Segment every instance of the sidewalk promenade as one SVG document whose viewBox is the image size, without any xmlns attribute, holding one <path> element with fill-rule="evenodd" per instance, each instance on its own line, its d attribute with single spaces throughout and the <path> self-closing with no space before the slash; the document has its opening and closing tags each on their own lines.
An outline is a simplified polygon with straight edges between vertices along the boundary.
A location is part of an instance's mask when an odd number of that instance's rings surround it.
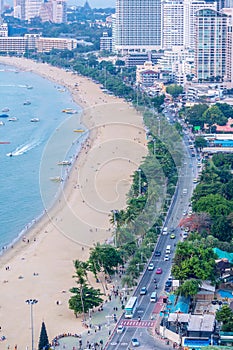
<svg viewBox="0 0 233 350">
<path fill-rule="evenodd" d="M 86 318 L 84 325 L 84 331 L 76 337 L 72 336 L 68 336 L 62 337 L 58 340 L 59 345 L 54 348 L 57 350 L 73 350 L 94 349 L 101 350 L 104 346 L 106 344 L 107 340 L 112 333 L 117 323 L 123 312 L 122 305 L 125 305 L 130 296 L 131 291 L 128 295 L 125 290 L 121 288 L 119 276 L 117 276 L 112 283 L 109 290 L 107 290 L 107 300 L 103 304 L 102 311 L 99 307 L 95 312 L 90 311 L 89 315 Z"/>
</svg>

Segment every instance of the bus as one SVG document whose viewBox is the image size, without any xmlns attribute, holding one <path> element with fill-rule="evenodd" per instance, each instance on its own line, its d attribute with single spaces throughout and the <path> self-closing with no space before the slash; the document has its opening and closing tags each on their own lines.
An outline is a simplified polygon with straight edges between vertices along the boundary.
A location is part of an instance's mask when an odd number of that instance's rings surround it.
<svg viewBox="0 0 233 350">
<path fill-rule="evenodd" d="M 130 297 L 130 298 L 127 303 L 125 307 L 125 318 L 132 318 L 134 313 L 136 310 L 138 302 L 137 297 Z"/>
</svg>

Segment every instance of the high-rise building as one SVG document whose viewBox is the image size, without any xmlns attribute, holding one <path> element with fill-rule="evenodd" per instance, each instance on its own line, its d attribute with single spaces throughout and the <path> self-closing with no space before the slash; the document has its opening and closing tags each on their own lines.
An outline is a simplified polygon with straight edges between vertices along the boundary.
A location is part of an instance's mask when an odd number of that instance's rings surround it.
<svg viewBox="0 0 233 350">
<path fill-rule="evenodd" d="M 41 0 L 25 0 L 25 20 L 26 20 L 30 21 L 31 19 L 39 16 L 40 11 L 42 4 L 45 1 Z"/>
<path fill-rule="evenodd" d="M 228 20 L 227 31 L 227 41 L 226 60 L 226 69 L 225 80 L 227 88 L 233 88 L 233 63 L 232 65 L 233 57 L 233 8 L 226 8 L 222 10 L 224 11 L 222 12 L 228 15 L 227 22 Z"/>
<path fill-rule="evenodd" d="M 67 2 L 64 0 L 52 0 L 52 8 L 53 8 L 52 12 L 53 16 L 52 22 L 55 23 L 66 23 L 67 21 Z"/>
<path fill-rule="evenodd" d="M 153 50 L 161 48 L 161 0 L 116 0 L 116 10 L 115 35 L 114 41 L 115 47 L 115 51 L 124 54 L 131 52 L 140 52 Z"/>
<path fill-rule="evenodd" d="M 208 9 L 203 9 L 196 12 L 196 34 L 195 57 L 195 76 L 198 82 L 206 82 L 223 81 L 226 71 L 226 63 L 227 41 L 227 15 L 214 10 Z"/>
<path fill-rule="evenodd" d="M 43 22 L 49 21 L 53 23 L 67 23 L 67 4 L 66 0 L 50 0 L 46 1 L 42 0 L 14 0 L 14 17 L 18 18 L 22 20 L 26 20 L 30 21 L 31 19 L 36 17 L 40 17 Z"/>
<path fill-rule="evenodd" d="M 26 19 L 25 14 L 25 0 L 14 0 L 14 14 L 13 14 L 15 18 L 17 18 L 21 20 L 25 20 Z"/>
<path fill-rule="evenodd" d="M 195 45 L 195 30 L 194 32 L 195 15 L 196 11 L 204 8 L 216 10 L 217 6 L 216 2 L 207 2 L 203 0 L 164 0 L 162 3 L 162 16 L 163 20 L 162 33 L 162 45 L 164 49 L 171 49 L 175 47 L 182 49 L 187 48 L 194 49 Z"/>
</svg>

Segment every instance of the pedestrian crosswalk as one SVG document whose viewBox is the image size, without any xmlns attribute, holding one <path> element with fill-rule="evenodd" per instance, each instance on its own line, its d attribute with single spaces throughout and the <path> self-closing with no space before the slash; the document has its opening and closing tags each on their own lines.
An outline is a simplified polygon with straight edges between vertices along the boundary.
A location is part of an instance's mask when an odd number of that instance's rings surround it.
<svg viewBox="0 0 233 350">
<path fill-rule="evenodd" d="M 156 322 L 152 320 L 140 320 L 142 321 L 136 320 L 122 320 L 120 323 L 120 325 L 127 327 L 144 328 L 152 328 L 154 327 Z"/>
</svg>

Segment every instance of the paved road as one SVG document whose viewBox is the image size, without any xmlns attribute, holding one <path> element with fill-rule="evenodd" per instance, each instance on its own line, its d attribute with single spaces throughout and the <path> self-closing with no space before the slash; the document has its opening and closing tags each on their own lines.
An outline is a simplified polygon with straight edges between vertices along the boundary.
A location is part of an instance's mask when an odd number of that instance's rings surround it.
<svg viewBox="0 0 233 350">
<path fill-rule="evenodd" d="M 158 317 L 154 312 L 155 304 L 150 302 L 150 295 L 155 289 L 154 279 L 156 276 L 158 289 L 157 292 L 159 296 L 167 295 L 165 294 L 164 289 L 165 282 L 170 274 L 171 266 L 171 262 L 175 249 L 175 245 L 180 238 L 180 233 L 179 222 L 188 208 L 193 189 L 195 185 L 192 180 L 197 177 L 198 173 L 196 156 L 192 156 L 193 151 L 189 147 L 189 135 L 184 135 L 184 142 L 185 154 L 183 164 L 180 170 L 179 181 L 174 198 L 173 203 L 170 208 L 166 219 L 164 225 L 168 227 L 168 233 L 170 228 L 175 228 L 176 239 L 171 239 L 170 234 L 166 235 L 160 235 L 155 250 L 161 251 L 161 256 L 158 258 L 153 254 L 150 261 L 154 263 L 155 269 L 160 266 L 164 272 L 160 275 L 155 275 L 155 271 L 150 271 L 146 270 L 141 279 L 134 293 L 134 295 L 138 297 L 138 306 L 131 322 L 124 320 L 123 315 L 118 324 L 125 324 L 125 331 L 121 334 L 113 333 L 108 343 L 105 347 L 106 350 L 118 350 L 130 349 L 132 348 L 131 339 L 135 337 L 140 341 L 140 349 L 156 349 L 157 350 L 172 349 L 171 345 L 166 345 L 164 341 L 160 339 L 154 339 L 151 334 L 151 329 L 154 325 L 154 323 L 149 323 L 152 319 Z M 165 252 L 167 244 L 171 245 L 170 261 L 164 261 Z M 140 289 L 145 286 L 147 289 L 147 294 L 143 296 L 140 296 Z M 137 319 L 140 315 L 142 321 L 145 326 L 139 326 Z M 183 193 L 184 188 L 186 193 Z"/>
</svg>

